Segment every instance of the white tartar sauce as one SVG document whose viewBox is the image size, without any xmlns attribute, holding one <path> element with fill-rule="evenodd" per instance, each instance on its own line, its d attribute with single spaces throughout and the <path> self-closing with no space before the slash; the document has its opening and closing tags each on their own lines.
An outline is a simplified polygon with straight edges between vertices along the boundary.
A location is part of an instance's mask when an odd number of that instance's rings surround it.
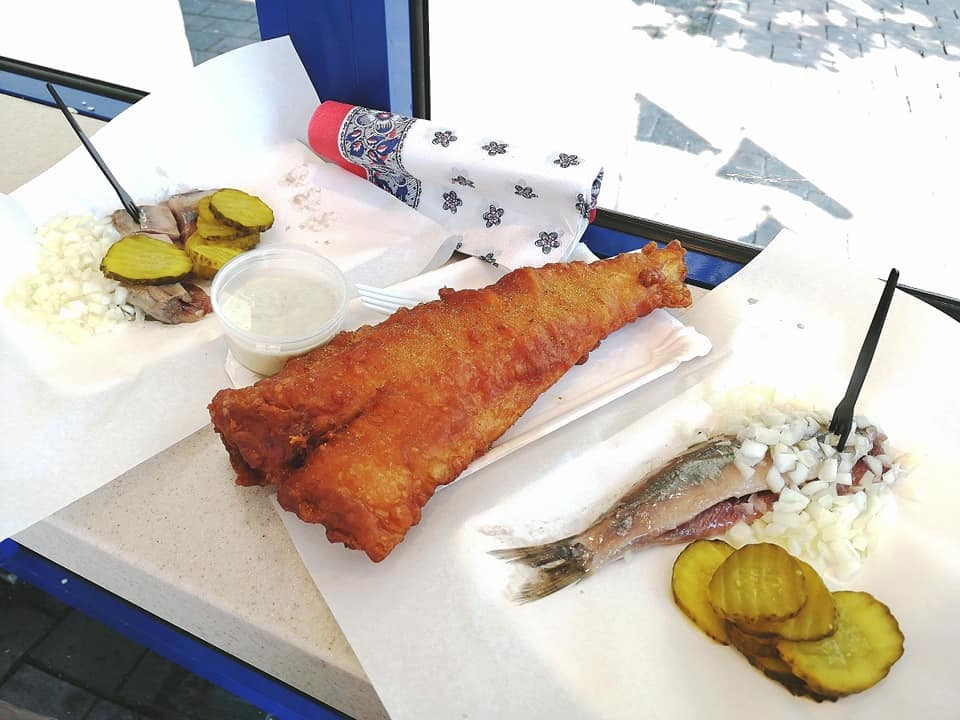
<svg viewBox="0 0 960 720">
<path fill-rule="evenodd" d="M 272 269 L 261 272 L 246 272 L 225 287 L 221 300 L 223 316 L 239 328 L 254 335 L 282 342 L 306 337 L 315 332 L 335 315 L 338 309 L 338 299 L 332 290 L 308 275 L 296 271 Z"/>
</svg>

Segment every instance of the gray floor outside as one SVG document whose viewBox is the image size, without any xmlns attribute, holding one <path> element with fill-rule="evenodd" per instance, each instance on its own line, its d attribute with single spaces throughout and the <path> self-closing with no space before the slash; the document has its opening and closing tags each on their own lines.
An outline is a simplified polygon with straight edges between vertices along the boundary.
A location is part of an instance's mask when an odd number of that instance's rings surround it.
<svg viewBox="0 0 960 720">
<path fill-rule="evenodd" d="M 42 717 L 62 720 L 266 720 L 267 714 L 66 605 L 19 580 L 0 573 L 0 720 L 20 720 L 19 710 L 29 711 Z"/>
</svg>

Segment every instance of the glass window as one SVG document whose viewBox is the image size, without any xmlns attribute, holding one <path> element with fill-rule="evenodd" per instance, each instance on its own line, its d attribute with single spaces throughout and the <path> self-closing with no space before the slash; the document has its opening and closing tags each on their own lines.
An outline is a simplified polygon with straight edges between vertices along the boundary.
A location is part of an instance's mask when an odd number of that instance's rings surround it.
<svg viewBox="0 0 960 720">
<path fill-rule="evenodd" d="M 952 239 L 954 183 L 950 179 L 960 152 L 954 125 L 960 109 L 960 18 L 950 4 L 937 0 L 615 0 L 589 4 L 554 0 L 490 0 L 484 3 L 433 2 L 429 5 L 431 117 L 492 124 L 599 153 L 607 170 L 599 204 L 605 208 L 723 238 L 746 246 L 763 247 L 781 230 L 833 238 L 869 265 L 900 265 L 904 284 L 960 297 L 960 252 Z"/>
<path fill-rule="evenodd" d="M 185 30 L 194 64 L 199 64 L 215 56 L 260 40 L 260 34 L 256 9 L 254 0 L 179 0 Z"/>
</svg>

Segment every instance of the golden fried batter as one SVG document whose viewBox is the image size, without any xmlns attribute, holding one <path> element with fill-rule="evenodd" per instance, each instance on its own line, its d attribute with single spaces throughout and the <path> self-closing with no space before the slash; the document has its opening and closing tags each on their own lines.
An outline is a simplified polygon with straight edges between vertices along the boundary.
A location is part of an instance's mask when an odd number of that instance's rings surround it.
<svg viewBox="0 0 960 720">
<path fill-rule="evenodd" d="M 440 290 L 440 300 L 397 312 L 379 325 L 341 334 L 324 347 L 289 361 L 281 372 L 248 389 L 219 391 L 210 405 L 211 418 L 228 451 L 240 484 L 277 484 L 280 504 L 306 521 L 324 524 L 329 540 L 365 551 L 373 561 L 382 561 L 420 519 L 421 510 L 439 485 L 451 482 L 517 420 L 536 399 L 611 332 L 657 308 L 689 306 L 683 248 L 675 242 L 660 250 L 652 243 L 641 251 L 590 264 L 575 262 L 514 271 L 493 285 L 479 290 Z"/>
</svg>

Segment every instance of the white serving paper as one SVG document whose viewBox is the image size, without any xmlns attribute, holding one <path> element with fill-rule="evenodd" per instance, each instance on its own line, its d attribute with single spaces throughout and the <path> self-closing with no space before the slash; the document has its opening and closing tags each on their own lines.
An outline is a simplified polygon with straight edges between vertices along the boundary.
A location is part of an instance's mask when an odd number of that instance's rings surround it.
<svg viewBox="0 0 960 720">
<path fill-rule="evenodd" d="M 339 264 L 350 280 L 388 285 L 436 266 L 449 258 L 455 242 L 436 224 L 370 184 L 318 159 L 303 143 L 309 118 L 319 100 L 288 37 L 247 46 L 204 63 L 175 87 L 148 95 L 98 132 L 94 142 L 113 172 L 137 203 L 156 201 L 194 187 L 239 187 L 262 197 L 275 209 L 276 225 L 262 236 L 262 244 L 297 243 L 312 247 Z M 230 384 L 224 369 L 226 348 L 219 322 L 212 316 L 192 325 L 168 326 L 150 322 L 73 345 L 36 326 L 18 321 L 0 301 L 0 430 L 5 450 L 0 456 L 0 538 L 9 536 L 93 490 L 210 422 L 206 406 L 216 391 Z M 5 261 L 0 270 L 0 296 L 4 296 L 17 277 L 31 269 L 36 249 L 30 230 L 57 214 L 110 213 L 120 202 L 82 147 L 0 202 L 0 227 L 10 230 L 1 239 Z"/>
<path fill-rule="evenodd" d="M 392 718 L 566 718 L 573 719 L 698 718 L 847 718 L 952 717 L 960 703 L 952 658 L 960 639 L 953 606 L 960 589 L 960 531 L 954 519 L 960 494 L 955 475 L 956 438 L 960 436 L 960 384 L 949 349 L 960 347 L 960 326 L 945 315 L 898 291 L 857 409 L 883 425 L 897 448 L 910 451 L 920 464 L 902 484 L 880 544 L 858 575 L 843 587 L 869 591 L 892 608 L 906 637 L 906 653 L 879 686 L 834 704 L 796 698 L 749 666 L 735 651 L 712 642 L 692 626 L 671 600 L 668 578 L 679 547 L 645 549 L 554 595 L 527 605 L 514 605 L 508 593 L 521 577 L 517 569 L 486 554 L 494 548 L 561 537 L 585 527 L 643 473 L 684 447 L 690 429 L 709 421 L 714 410 L 704 401 L 719 391 L 753 383 L 776 388 L 778 399 L 800 398 L 829 409 L 840 399 L 883 285 L 811 239 L 782 235 L 745 269 L 701 300 L 684 320 L 709 336 L 722 361 L 702 364 L 698 383 L 669 374 L 444 489 L 426 506 L 421 524 L 381 563 L 373 564 L 361 553 L 328 544 L 320 528 L 301 523 L 290 512 L 281 515 L 305 563 Z"/>
</svg>

